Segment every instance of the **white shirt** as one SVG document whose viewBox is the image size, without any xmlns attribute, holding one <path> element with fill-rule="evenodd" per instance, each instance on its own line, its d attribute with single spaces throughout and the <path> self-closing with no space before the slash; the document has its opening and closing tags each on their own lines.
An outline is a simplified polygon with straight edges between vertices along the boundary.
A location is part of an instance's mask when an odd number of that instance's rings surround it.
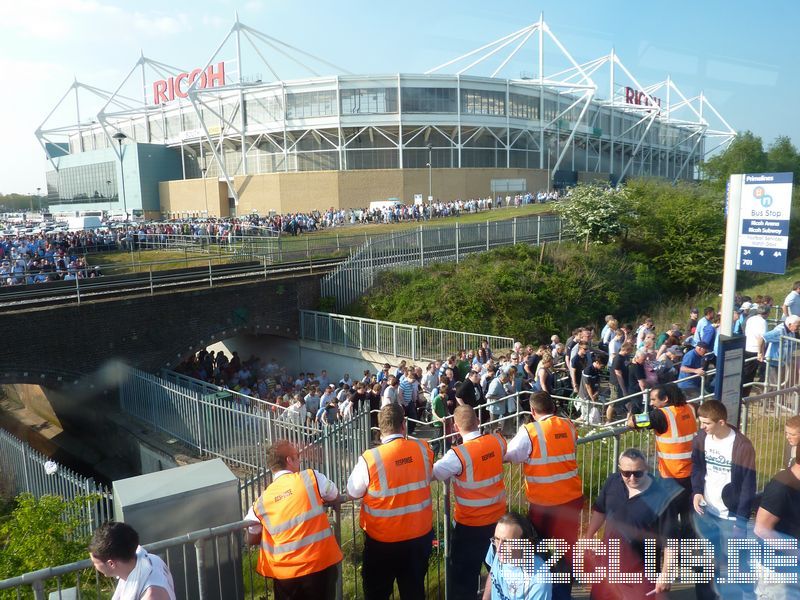
<svg viewBox="0 0 800 600">
<path fill-rule="evenodd" d="M 141 598 L 147 590 L 153 587 L 163 588 L 168 594 L 170 600 L 175 600 L 176 596 L 173 579 L 168 567 L 160 557 L 155 554 L 148 553 L 143 547 L 138 546 L 136 552 L 137 566 L 139 561 L 144 560 L 149 561 L 151 566 L 151 570 L 145 580 L 137 582 L 129 575 L 127 580 L 119 578 L 112 600 L 122 600 L 133 597 L 135 593 L 137 598 Z M 127 589 L 129 584 L 137 589 Z M 140 591 L 139 595 L 136 591 Z"/>
<path fill-rule="evenodd" d="M 767 321 L 760 315 L 754 315 L 746 319 L 744 331 L 746 338 L 746 342 L 745 351 L 758 354 L 761 350 L 762 340 L 763 336 L 767 329 Z"/>
<path fill-rule="evenodd" d="M 788 315 L 800 315 L 800 294 L 794 290 L 792 290 L 785 299 L 783 304 L 787 307 Z"/>
<path fill-rule="evenodd" d="M 439 481 L 448 481 L 451 477 L 458 476 L 462 471 L 462 465 L 460 460 L 452 448 L 446 452 L 444 456 L 435 463 L 433 467 L 433 478 Z M 462 439 L 466 442 L 479 437 L 482 435 L 480 431 L 475 431 L 462 434 Z"/>
<path fill-rule="evenodd" d="M 388 386 L 384 391 L 381 402 L 381 407 L 394 403 L 398 403 L 398 389 L 392 386 Z"/>
<path fill-rule="evenodd" d="M 365 495 L 369 485 L 369 471 L 366 462 L 362 456 L 360 456 L 355 466 L 348 479 L 346 488 L 348 495 L 354 498 L 361 498 Z M 403 434 L 392 434 L 381 438 L 381 443 L 385 444 L 395 439 L 404 438 Z"/>
<path fill-rule="evenodd" d="M 339 493 L 338 489 L 334 483 L 324 475 L 317 471 L 313 470 L 321 496 L 326 501 L 334 501 L 339 497 Z M 261 534 L 262 528 L 261 523 L 256 516 L 252 505 L 243 520 L 254 523 L 248 527 L 248 532 L 254 535 Z M 281 470 L 273 473 L 273 483 L 281 476 L 292 473 L 290 470 Z"/>
<path fill-rule="evenodd" d="M 504 461 L 516 464 L 521 463 L 528 459 L 532 450 L 530 437 L 525 427 L 521 426 L 518 432 L 508 445 L 505 456 Z M 554 415 L 544 415 L 536 420 L 543 421 Z"/>
<path fill-rule="evenodd" d="M 295 402 L 285 410 L 281 417 L 286 420 L 296 424 L 304 424 L 307 417 L 307 410 L 305 404 L 301 404 L 300 402 Z"/>
<path fill-rule="evenodd" d="M 340 405 L 340 411 L 343 419 L 347 420 L 352 417 L 352 411 L 353 405 L 351 401 L 346 398 Z"/>
<path fill-rule="evenodd" d="M 705 453 L 706 471 L 704 493 L 704 497 L 707 504 L 706 510 L 712 515 L 724 519 L 729 519 L 729 512 L 722 500 L 722 489 L 731 482 L 731 472 L 733 448 L 735 433 L 731 428 L 728 435 L 721 440 L 709 435 L 705 438 Z"/>
<path fill-rule="evenodd" d="M 423 391 L 427 393 L 431 393 L 433 389 L 438 385 L 439 379 L 435 371 L 433 372 L 426 372 L 423 376 L 421 382 Z"/>
</svg>

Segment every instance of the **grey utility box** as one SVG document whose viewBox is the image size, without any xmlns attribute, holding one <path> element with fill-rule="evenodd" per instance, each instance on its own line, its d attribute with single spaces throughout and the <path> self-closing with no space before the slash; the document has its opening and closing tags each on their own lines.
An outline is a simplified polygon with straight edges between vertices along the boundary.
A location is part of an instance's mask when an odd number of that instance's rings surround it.
<svg viewBox="0 0 800 600">
<path fill-rule="evenodd" d="M 116 520 L 127 523 L 136 529 L 142 545 L 183 535 L 191 532 L 240 521 L 242 517 L 238 479 L 219 458 L 113 482 L 114 513 Z M 207 600 L 235 600 L 243 598 L 240 535 L 226 535 L 204 542 L 202 576 Z M 195 544 L 189 543 L 158 554 L 167 561 L 174 579 L 178 599 L 191 599 L 200 597 Z"/>
</svg>

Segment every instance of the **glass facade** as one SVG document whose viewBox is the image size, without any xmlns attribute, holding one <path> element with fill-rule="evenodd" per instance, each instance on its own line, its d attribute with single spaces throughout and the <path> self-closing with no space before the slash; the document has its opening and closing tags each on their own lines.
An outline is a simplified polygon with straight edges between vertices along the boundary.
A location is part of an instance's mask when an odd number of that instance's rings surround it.
<svg viewBox="0 0 800 600">
<path fill-rule="evenodd" d="M 286 114 L 287 119 L 307 118 L 336 116 L 336 91 L 332 90 L 321 90 L 323 91 L 302 92 L 298 93 L 290 92 L 286 94 L 287 103 Z"/>
<path fill-rule="evenodd" d="M 531 96 L 515 93 L 509 93 L 509 117 L 529 120 L 538 120 L 539 116 L 539 98 Z"/>
<path fill-rule="evenodd" d="M 438 88 L 404 87 L 402 90 L 402 111 L 405 113 L 457 113 L 457 106 L 456 102 L 457 90 L 454 88 Z"/>
<path fill-rule="evenodd" d="M 46 176 L 48 200 L 52 203 L 83 203 L 107 203 L 116 198 L 118 194 L 117 188 L 116 163 L 111 161 L 75 167 L 63 168 L 58 171 L 49 171 Z"/>
<path fill-rule="evenodd" d="M 341 114 L 344 116 L 352 114 L 376 114 L 397 113 L 398 108 L 397 93 L 397 88 L 364 88 L 360 89 L 343 89 L 340 91 L 341 107 Z"/>
<path fill-rule="evenodd" d="M 282 93 L 278 91 L 264 96 L 249 96 L 245 98 L 247 123 L 251 125 L 267 124 L 282 121 L 284 115 Z"/>
<path fill-rule="evenodd" d="M 497 116 L 505 116 L 505 92 L 499 91 L 473 90 L 471 89 L 461 89 L 461 113 L 466 114 Z"/>
</svg>

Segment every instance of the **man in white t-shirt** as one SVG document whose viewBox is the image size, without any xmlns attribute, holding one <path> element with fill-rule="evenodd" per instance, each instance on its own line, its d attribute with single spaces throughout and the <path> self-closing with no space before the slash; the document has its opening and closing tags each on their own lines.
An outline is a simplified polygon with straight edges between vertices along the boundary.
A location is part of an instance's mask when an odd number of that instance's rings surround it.
<svg viewBox="0 0 800 600">
<path fill-rule="evenodd" d="M 792 289 L 786 297 L 782 306 L 783 318 L 793 315 L 800 315 L 800 281 L 795 281 Z"/>
<path fill-rule="evenodd" d="M 692 484 L 694 515 L 694 522 L 699 538 L 709 540 L 714 547 L 715 569 L 715 578 L 712 583 L 696 583 L 696 594 L 698 599 L 752 597 L 752 584 L 738 583 L 721 584 L 717 578 L 726 576 L 728 540 L 735 538 L 744 538 L 747 534 L 747 524 L 751 511 L 756 489 L 755 452 L 751 442 L 742 434 L 727 423 L 727 411 L 725 405 L 716 400 L 706 400 L 697 410 L 701 431 L 694 439 L 692 453 Z M 740 573 L 748 570 L 746 559 L 741 558 Z"/>
<path fill-rule="evenodd" d="M 746 319 L 744 327 L 744 333 L 746 338 L 745 353 L 745 360 L 750 359 L 754 359 L 745 363 L 742 384 L 746 384 L 752 382 L 755 378 L 760 366 L 764 361 L 764 349 L 763 336 L 767 329 L 767 322 L 764 315 L 769 311 L 768 307 L 761 305 L 756 307 L 756 313 Z"/>
<path fill-rule="evenodd" d="M 106 522 L 96 529 L 89 544 L 90 557 L 95 570 L 108 577 L 116 577 L 118 581 L 112 600 L 176 600 L 173 579 L 168 567 L 160 557 L 149 553 L 139 545 L 139 534 L 129 525 L 121 522 Z"/>
</svg>

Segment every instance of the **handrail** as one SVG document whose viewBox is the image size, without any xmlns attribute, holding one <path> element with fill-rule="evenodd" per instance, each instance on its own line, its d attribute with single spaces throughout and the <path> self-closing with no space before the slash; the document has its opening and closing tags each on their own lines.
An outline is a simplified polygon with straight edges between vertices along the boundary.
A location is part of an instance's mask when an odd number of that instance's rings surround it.
<svg viewBox="0 0 800 600">
<path fill-rule="evenodd" d="M 0 305 L 12 305 L 19 306 L 20 302 L 37 303 L 69 300 L 73 300 L 79 304 L 89 297 L 95 296 L 147 294 L 153 296 L 157 290 L 186 286 L 195 286 L 212 287 L 219 282 L 230 283 L 238 280 L 257 277 L 265 279 L 272 275 L 295 275 L 321 273 L 339 263 L 343 259 L 327 259 L 281 263 L 272 266 L 265 261 L 260 262 L 248 261 L 224 265 L 213 265 L 213 259 L 207 259 L 207 268 L 200 267 L 187 270 L 142 273 L 130 275 L 111 276 L 5 287 L 0 287 Z"/>
</svg>

